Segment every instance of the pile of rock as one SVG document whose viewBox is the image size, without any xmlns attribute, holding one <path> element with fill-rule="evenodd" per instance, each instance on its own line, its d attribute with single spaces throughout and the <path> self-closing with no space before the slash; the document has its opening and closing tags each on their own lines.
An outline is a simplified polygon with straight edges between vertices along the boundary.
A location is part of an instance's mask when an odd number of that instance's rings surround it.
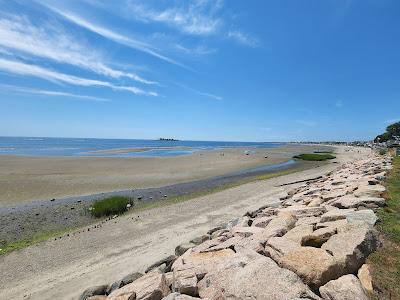
<svg viewBox="0 0 400 300">
<path fill-rule="evenodd" d="M 373 226 L 377 220 L 375 211 L 386 204 L 381 196 L 385 189 L 381 183 L 391 165 L 390 158 L 372 155 L 364 159 L 340 166 L 337 170 L 319 179 L 308 182 L 287 193 L 281 200 L 281 204 L 274 207 L 263 207 L 227 224 L 213 229 L 203 236 L 177 247 L 175 254 L 149 267 L 144 276 L 135 275 L 108 286 L 103 286 L 86 290 L 81 299 L 99 300 L 104 299 L 113 300 L 154 299 L 175 300 L 198 299 L 327 299 L 331 300 L 348 299 L 368 299 L 368 293 L 373 291 L 368 266 L 364 264 L 368 255 L 380 246 L 377 233 Z"/>
</svg>

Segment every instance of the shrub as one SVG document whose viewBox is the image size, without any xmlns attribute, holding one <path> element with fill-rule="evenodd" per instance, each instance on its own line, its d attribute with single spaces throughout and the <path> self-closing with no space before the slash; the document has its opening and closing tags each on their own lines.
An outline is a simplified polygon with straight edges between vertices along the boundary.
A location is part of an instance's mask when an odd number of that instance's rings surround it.
<svg viewBox="0 0 400 300">
<path fill-rule="evenodd" d="M 314 153 L 310 154 L 302 154 L 294 156 L 294 158 L 309 161 L 323 161 L 336 158 L 336 157 L 330 154 L 319 154 Z"/>
<path fill-rule="evenodd" d="M 132 205 L 134 203 L 133 202 L 130 198 L 122 196 L 113 196 L 111 197 L 96 201 L 92 206 L 90 210 L 91 215 L 98 218 L 100 217 L 113 215 L 117 214 L 121 214 L 127 211 L 128 209 L 128 204 Z"/>
<path fill-rule="evenodd" d="M 387 154 L 387 149 L 380 149 L 379 152 L 380 155 L 384 155 Z"/>
</svg>

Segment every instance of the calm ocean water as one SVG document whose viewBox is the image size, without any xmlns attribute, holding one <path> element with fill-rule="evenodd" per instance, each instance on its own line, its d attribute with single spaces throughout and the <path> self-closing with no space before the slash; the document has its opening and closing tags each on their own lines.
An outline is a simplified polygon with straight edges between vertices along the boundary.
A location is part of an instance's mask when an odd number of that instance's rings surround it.
<svg viewBox="0 0 400 300">
<path fill-rule="evenodd" d="M 224 148 L 255 147 L 258 148 L 272 148 L 281 146 L 284 143 L 270 143 L 266 142 L 262 143 L 252 142 L 228 142 L 206 141 L 170 141 L 148 140 L 124 139 L 105 139 L 83 138 L 59 138 L 25 137 L 0 137 L 0 155 L 46 156 L 100 156 L 117 157 L 148 156 L 172 156 L 188 154 L 200 150 L 210 150 Z M 119 153 L 95 153 L 95 151 L 118 149 L 122 148 L 148 148 L 148 150 L 141 152 Z"/>
</svg>

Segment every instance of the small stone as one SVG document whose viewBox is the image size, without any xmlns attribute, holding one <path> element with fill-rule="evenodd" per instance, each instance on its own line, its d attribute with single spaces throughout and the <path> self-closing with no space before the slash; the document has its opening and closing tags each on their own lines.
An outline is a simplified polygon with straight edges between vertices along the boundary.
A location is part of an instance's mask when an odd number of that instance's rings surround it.
<svg viewBox="0 0 400 300">
<path fill-rule="evenodd" d="M 368 264 L 365 264 L 361 266 L 361 267 L 358 271 L 358 277 L 359 279 L 361 284 L 366 291 L 370 293 L 373 293 L 372 277 L 371 278 L 370 268 Z"/>
</svg>

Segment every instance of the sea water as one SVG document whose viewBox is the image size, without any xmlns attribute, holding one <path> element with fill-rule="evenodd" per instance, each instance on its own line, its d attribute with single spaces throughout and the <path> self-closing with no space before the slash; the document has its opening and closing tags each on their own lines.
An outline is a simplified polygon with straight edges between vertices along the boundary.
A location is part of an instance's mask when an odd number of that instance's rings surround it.
<svg viewBox="0 0 400 300">
<path fill-rule="evenodd" d="M 161 156 L 174 156 L 188 154 L 201 150 L 211 150 L 229 148 L 242 148 L 246 147 L 263 148 L 275 148 L 283 145 L 285 143 L 259 142 L 236 142 L 214 141 L 179 141 L 157 140 L 123 139 L 74 138 L 59 138 L 37 137 L 0 137 L 0 155 L 42 156 L 95 156 L 118 157 L 127 157 L 138 156 L 142 157 Z M 124 149 L 128 148 L 136 148 L 141 150 L 124 153 L 106 153 L 97 151 Z"/>
</svg>

